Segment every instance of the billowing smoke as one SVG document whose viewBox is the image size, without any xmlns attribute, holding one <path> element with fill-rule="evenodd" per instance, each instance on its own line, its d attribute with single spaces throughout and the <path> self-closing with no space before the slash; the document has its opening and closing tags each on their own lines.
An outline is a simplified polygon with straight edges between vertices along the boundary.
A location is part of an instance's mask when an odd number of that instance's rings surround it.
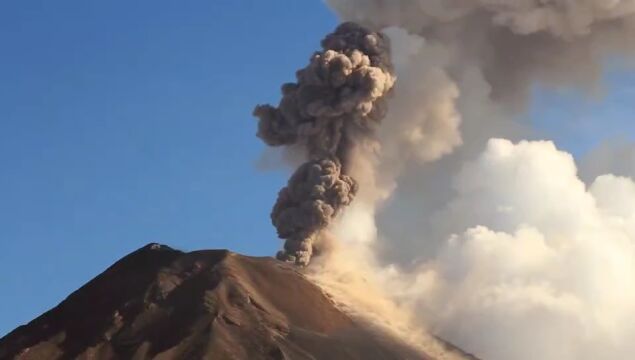
<svg viewBox="0 0 635 360">
<path fill-rule="evenodd" d="M 395 83 L 391 61 L 388 40 L 380 33 L 370 31 L 354 23 L 344 23 L 322 41 L 323 50 L 312 55 L 308 66 L 298 71 L 297 82 L 282 85 L 282 98 L 277 108 L 269 105 L 257 106 L 253 114 L 259 118 L 258 136 L 270 146 L 300 145 L 306 153 L 309 161 L 301 166 L 290 179 L 288 186 L 281 190 L 271 216 L 280 237 L 287 240 L 282 251 L 278 255 L 278 259 L 306 266 L 311 259 L 315 239 L 341 211 L 343 207 L 350 204 L 357 191 L 357 182 L 347 174 L 352 150 L 366 139 L 371 139 L 386 112 L 386 97 Z"/>
<path fill-rule="evenodd" d="M 632 145 L 594 152 L 594 159 L 611 160 L 604 166 L 584 163 L 580 180 L 574 158 L 548 141 L 541 141 L 524 115 L 534 88 L 572 87 L 595 94 L 607 63 L 635 51 L 635 0 L 550 0 L 326 0 L 341 18 L 387 34 L 391 41 L 393 61 L 398 79 L 382 126 L 376 130 L 378 146 L 373 149 L 353 149 L 354 163 L 340 157 L 345 173 L 358 181 L 357 197 L 331 226 L 337 241 L 336 251 L 313 262 L 313 277 L 350 308 L 378 317 L 402 334 L 413 334 L 412 329 L 420 326 L 487 360 L 541 360 L 630 359 L 635 349 L 635 211 L 629 200 L 635 197 L 634 165 L 614 164 L 616 154 L 633 154 Z"/>
<path fill-rule="evenodd" d="M 305 265 L 309 263 L 313 250 L 314 237 L 323 229 L 327 227 L 333 218 L 341 208 L 351 203 L 357 190 L 357 183 L 349 176 L 342 174 L 342 167 L 337 159 L 326 159 L 314 160 L 301 165 L 291 177 L 287 186 L 281 190 L 271 215 L 273 223 L 277 230 L 280 237 L 287 240 L 284 246 L 284 252 L 280 255 L 283 260 L 291 260 L 296 263 Z"/>
<path fill-rule="evenodd" d="M 448 62 L 444 67 L 457 81 L 469 70 L 476 67 L 490 86 L 492 98 L 510 105 L 523 105 L 533 84 L 539 82 L 550 85 L 590 85 L 601 76 L 601 60 L 613 51 L 633 51 L 632 40 L 635 24 L 632 16 L 635 12 L 635 2 L 631 0 L 559 0 L 543 1 L 521 0 L 456 0 L 450 1 L 428 0 L 328 0 L 330 4 L 347 20 L 354 20 L 373 28 L 396 26 L 425 39 L 428 44 L 441 46 L 448 54 Z"/>
</svg>

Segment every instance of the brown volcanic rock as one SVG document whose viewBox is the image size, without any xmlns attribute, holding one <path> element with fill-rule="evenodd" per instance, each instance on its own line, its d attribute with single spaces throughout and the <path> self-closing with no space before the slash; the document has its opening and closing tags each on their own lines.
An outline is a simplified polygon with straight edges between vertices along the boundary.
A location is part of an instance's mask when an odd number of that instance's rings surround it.
<svg viewBox="0 0 635 360">
<path fill-rule="evenodd" d="M 0 359 L 281 359 L 427 359 L 427 357 L 390 338 L 362 326 L 337 309 L 318 287 L 309 282 L 291 266 L 269 258 L 246 257 L 223 250 L 200 251 L 185 253 L 157 244 L 150 244 L 125 257 L 71 295 L 59 305 L 26 325 L 18 328 L 0 340 Z"/>
</svg>

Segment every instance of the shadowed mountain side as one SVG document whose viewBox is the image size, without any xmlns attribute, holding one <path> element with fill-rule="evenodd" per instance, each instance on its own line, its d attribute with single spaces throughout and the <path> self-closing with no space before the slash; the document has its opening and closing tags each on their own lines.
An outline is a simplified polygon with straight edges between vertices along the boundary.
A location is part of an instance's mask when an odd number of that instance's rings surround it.
<svg viewBox="0 0 635 360">
<path fill-rule="evenodd" d="M 308 281 L 291 266 L 269 258 L 246 257 L 223 250 L 211 250 L 186 253 L 156 244 L 150 244 L 128 255 L 72 294 L 59 305 L 26 325 L 18 328 L 0 340 L 0 359 L 277 359 L 429 359 L 395 340 L 357 323 L 336 308 L 318 287 Z"/>
</svg>

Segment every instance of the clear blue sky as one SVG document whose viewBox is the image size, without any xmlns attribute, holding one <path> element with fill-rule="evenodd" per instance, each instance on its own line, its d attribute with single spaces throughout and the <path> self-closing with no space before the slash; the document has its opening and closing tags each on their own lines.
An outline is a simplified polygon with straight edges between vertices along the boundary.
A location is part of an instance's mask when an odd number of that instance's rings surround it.
<svg viewBox="0 0 635 360">
<path fill-rule="evenodd" d="M 250 113 L 256 103 L 277 101 L 281 82 L 293 79 L 295 69 L 303 66 L 323 35 L 336 25 L 336 19 L 319 0 L 197 0 L 185 1 L 7 0 L 0 2 L 0 336 L 44 312 L 123 255 L 149 242 L 162 242 L 181 249 L 224 248 L 253 255 L 272 255 L 280 244 L 269 221 L 269 210 L 287 175 L 283 172 L 262 172 L 254 166 L 264 146 L 255 137 L 255 122 Z M 583 106 L 578 95 L 539 95 L 532 113 L 545 133 L 571 134 L 559 138 L 565 148 L 580 154 L 602 138 L 632 128 L 623 93 L 633 94 L 635 76 L 613 75 L 607 100 Z M 582 128 L 560 119 L 589 119 L 600 117 L 611 126 L 598 126 L 590 121 Z"/>
</svg>

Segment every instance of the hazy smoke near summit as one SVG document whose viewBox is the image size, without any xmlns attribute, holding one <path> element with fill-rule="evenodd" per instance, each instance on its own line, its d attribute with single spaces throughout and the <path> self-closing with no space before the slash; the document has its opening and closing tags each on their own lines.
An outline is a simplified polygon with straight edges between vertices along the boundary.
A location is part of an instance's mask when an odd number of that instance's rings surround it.
<svg viewBox="0 0 635 360">
<path fill-rule="evenodd" d="M 284 84 L 282 88 L 282 98 L 278 106 L 260 105 L 253 112 L 259 118 L 258 135 L 269 146 L 300 145 L 306 150 L 308 162 L 300 167 L 290 179 L 288 186 L 281 190 L 271 216 L 280 237 L 287 240 L 282 251 L 278 255 L 279 259 L 306 266 L 312 257 L 314 240 L 319 234 L 346 205 L 350 204 L 357 191 L 357 182 L 347 174 L 353 149 L 366 139 L 371 139 L 386 112 L 386 97 L 395 82 L 391 61 L 388 40 L 380 33 L 370 31 L 354 23 L 343 23 L 322 41 L 322 51 L 317 52 L 311 57 L 309 65 L 296 73 L 297 82 Z"/>
<path fill-rule="evenodd" d="M 355 199 L 332 228 L 338 242 L 337 252 L 315 262 L 314 278 L 349 302 L 349 307 L 382 319 L 387 325 L 398 318 L 400 333 L 409 334 L 420 325 L 482 358 L 494 360 L 531 360 L 630 359 L 635 349 L 635 209 L 628 202 L 635 196 L 632 170 L 615 158 L 615 154 L 632 159 L 630 145 L 596 152 L 592 156 L 605 162 L 606 166 L 583 164 L 581 181 L 575 159 L 551 142 L 542 140 L 525 116 L 534 88 L 573 88 L 595 94 L 608 62 L 631 55 L 635 49 L 635 1 L 573 0 L 534 1 L 450 0 L 326 0 L 344 21 L 354 21 L 390 37 L 397 80 L 374 151 L 357 150 L 355 161 L 346 172 L 360 184 Z M 394 307 L 368 300 L 368 283 L 374 283 L 374 299 L 381 293 Z"/>
</svg>

